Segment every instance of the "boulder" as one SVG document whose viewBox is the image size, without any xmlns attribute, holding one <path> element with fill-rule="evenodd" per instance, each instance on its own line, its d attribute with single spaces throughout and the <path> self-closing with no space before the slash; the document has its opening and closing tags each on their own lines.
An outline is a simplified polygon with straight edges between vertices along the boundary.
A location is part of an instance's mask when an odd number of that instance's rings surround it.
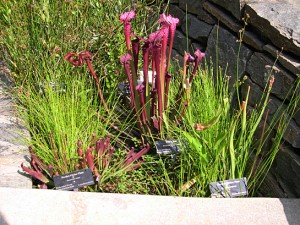
<svg viewBox="0 0 300 225">
<path fill-rule="evenodd" d="M 245 14 L 248 14 L 250 17 L 248 21 L 250 25 L 256 28 L 261 34 L 263 36 L 270 40 L 274 45 L 280 49 L 282 48 L 287 51 L 300 57 L 300 7 L 295 7 L 295 5 L 291 3 L 282 3 L 262 2 L 257 3 L 249 3 L 245 5 Z"/>
</svg>

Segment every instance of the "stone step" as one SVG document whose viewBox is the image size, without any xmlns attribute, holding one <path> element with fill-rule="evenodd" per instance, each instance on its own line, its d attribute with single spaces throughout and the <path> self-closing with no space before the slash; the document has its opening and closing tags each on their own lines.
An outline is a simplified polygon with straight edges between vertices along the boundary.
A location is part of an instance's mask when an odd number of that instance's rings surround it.
<svg viewBox="0 0 300 225">
<path fill-rule="evenodd" d="M 33 225 L 72 224 L 104 225 L 113 224 L 136 225 L 134 224 L 153 225 L 170 224 L 174 225 L 181 224 L 197 225 L 224 224 L 239 225 L 243 224 L 252 225 L 281 224 L 280 225 L 291 224 L 299 224 L 300 218 L 300 199 L 258 198 L 234 198 L 230 199 L 222 198 L 194 198 L 161 196 L 114 194 L 64 191 L 33 189 L 24 189 L 0 188 L 0 224 L 29 224 Z"/>
</svg>

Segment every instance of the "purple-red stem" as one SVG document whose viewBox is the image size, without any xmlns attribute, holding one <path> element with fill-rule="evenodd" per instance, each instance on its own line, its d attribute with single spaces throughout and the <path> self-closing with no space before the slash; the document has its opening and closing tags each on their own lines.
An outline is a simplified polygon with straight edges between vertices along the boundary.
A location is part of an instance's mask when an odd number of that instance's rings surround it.
<svg viewBox="0 0 300 225">
<path fill-rule="evenodd" d="M 169 86 L 171 78 L 171 74 L 167 73 L 165 77 L 166 80 L 165 85 L 166 85 L 165 90 L 165 99 L 164 103 L 165 107 L 164 106 L 165 110 L 167 108 L 168 96 Z"/>
<path fill-rule="evenodd" d="M 163 114 L 163 102 L 162 98 L 165 97 L 162 95 L 162 91 L 161 82 L 160 82 L 162 74 L 161 73 L 161 47 L 157 45 L 156 45 L 154 46 L 153 47 L 153 52 L 155 63 L 155 68 L 156 74 L 155 85 L 157 89 L 158 107 L 158 118 L 159 132 L 163 131 L 162 130 Z"/>
<path fill-rule="evenodd" d="M 147 124 L 148 120 L 147 119 L 147 115 L 145 105 L 145 88 L 144 84 L 141 84 L 136 87 L 136 88 L 138 91 L 139 96 L 140 100 L 140 105 L 142 112 L 141 111 L 142 120 L 143 124 Z"/>
<path fill-rule="evenodd" d="M 106 111 L 108 111 L 108 108 L 105 100 L 100 86 L 99 81 L 92 67 L 89 59 L 85 59 L 87 65 L 91 73 L 95 80 L 97 86 L 98 92 L 98 94 Z"/>
<path fill-rule="evenodd" d="M 138 38 L 134 39 L 131 43 L 132 43 L 132 47 L 133 61 L 134 68 L 135 74 L 138 74 L 138 62 L 139 56 L 140 44 L 140 40 Z"/>
</svg>

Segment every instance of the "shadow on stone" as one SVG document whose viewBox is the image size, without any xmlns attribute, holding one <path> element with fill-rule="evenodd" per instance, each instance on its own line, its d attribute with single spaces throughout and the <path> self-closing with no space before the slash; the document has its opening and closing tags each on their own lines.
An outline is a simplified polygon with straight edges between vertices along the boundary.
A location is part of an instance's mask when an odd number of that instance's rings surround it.
<svg viewBox="0 0 300 225">
<path fill-rule="evenodd" d="M 280 201 L 283 207 L 286 218 L 288 222 L 288 224 L 293 225 L 299 224 L 300 218 L 300 199 L 287 199 L 281 198 Z"/>
<path fill-rule="evenodd" d="M 1 212 L 0 213 L 0 225 L 9 225 L 9 224 L 6 220 L 4 216 L 3 216 Z"/>
</svg>

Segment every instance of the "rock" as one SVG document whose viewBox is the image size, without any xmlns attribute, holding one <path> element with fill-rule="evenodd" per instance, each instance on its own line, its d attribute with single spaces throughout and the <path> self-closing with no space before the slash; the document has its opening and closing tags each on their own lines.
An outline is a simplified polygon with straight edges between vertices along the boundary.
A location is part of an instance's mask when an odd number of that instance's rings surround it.
<svg viewBox="0 0 300 225">
<path fill-rule="evenodd" d="M 208 24 L 213 25 L 218 23 L 216 22 L 218 22 L 216 18 L 214 17 L 209 13 L 205 10 L 204 9 L 203 7 L 202 7 L 198 9 L 197 12 L 197 17 L 198 19 L 203 21 L 207 23 Z"/>
<path fill-rule="evenodd" d="M 179 26 L 181 25 L 183 20 L 185 16 L 185 12 L 178 7 L 178 6 L 170 4 L 169 7 L 169 14 L 173 16 L 174 17 L 179 19 L 179 23 L 176 25 Z"/>
<path fill-rule="evenodd" d="M 246 99 L 247 91 L 248 91 L 248 87 L 250 87 L 250 91 L 249 95 L 248 104 L 253 107 L 255 107 L 261 103 L 263 99 L 261 98 L 264 94 L 264 90 L 259 86 L 252 81 L 249 77 L 246 78 L 241 86 L 241 95 L 243 100 Z M 266 108 L 266 112 L 268 110 L 269 117 L 267 122 L 271 122 L 272 117 L 275 113 L 280 115 L 286 108 L 287 106 L 283 104 L 281 100 L 280 100 L 275 96 L 270 94 L 270 98 L 268 104 Z M 277 110 L 281 109 L 280 110 L 280 111 Z"/>
<path fill-rule="evenodd" d="M 295 114 L 294 119 L 297 124 L 300 125 L 300 110 L 297 110 L 299 111 Z M 300 108 L 299 106 L 298 108 Z"/>
<path fill-rule="evenodd" d="M 213 4 L 209 2 L 205 2 L 202 7 L 215 17 L 223 24 L 231 30 L 237 33 L 242 27 L 242 25 L 235 19 L 229 15 L 224 11 L 217 7 Z"/>
<path fill-rule="evenodd" d="M 245 5 L 245 13 L 250 16 L 248 23 L 254 27 L 264 36 L 270 40 L 274 45 L 280 49 L 282 48 L 286 51 L 290 52 L 300 57 L 300 7 L 295 7 L 295 5 L 288 3 L 275 3 L 264 2 L 260 3 L 251 3 Z"/>
<path fill-rule="evenodd" d="M 292 120 L 288 126 L 286 131 L 284 135 L 284 139 L 288 142 L 295 148 L 296 148 L 300 149 L 300 126 L 296 124 L 294 120 Z M 300 154 L 300 151 L 299 152 Z"/>
<path fill-rule="evenodd" d="M 203 9 L 203 3 L 207 1 L 208 0 L 180 0 L 179 2 L 179 6 L 186 14 L 186 12 L 191 13 L 197 16 L 198 19 L 207 23 L 208 24 L 214 24 L 217 22 L 214 18 L 213 16 L 212 16 Z"/>
<path fill-rule="evenodd" d="M 209 25 L 204 22 L 199 20 L 194 16 L 188 13 L 187 18 L 184 17 L 181 27 L 181 29 L 188 37 L 200 42 L 201 43 L 206 44 L 208 37 L 211 31 L 213 26 Z"/>
<path fill-rule="evenodd" d="M 243 26 L 240 21 L 239 21 L 235 18 L 229 15 L 224 11 L 217 7 L 213 4 L 209 2 L 205 2 L 203 5 L 204 9 L 206 10 L 218 19 L 218 20 L 232 31 L 238 34 L 242 30 Z M 244 32 L 243 42 L 249 45 L 259 51 L 262 51 L 262 48 L 264 44 L 254 33 L 247 31 Z"/>
<path fill-rule="evenodd" d="M 22 126 L 21 121 L 17 118 L 16 117 L 0 115 L 0 136 L 2 141 L 5 141 L 14 144 L 18 145 L 20 144 L 24 144 L 24 134 L 25 136 L 29 135 L 27 130 Z"/>
<path fill-rule="evenodd" d="M 179 6 L 184 12 L 188 11 L 188 12 L 193 14 L 197 14 L 198 10 L 201 9 L 203 4 L 206 0 L 179 0 Z"/>
<path fill-rule="evenodd" d="M 287 198 L 287 196 L 279 185 L 278 183 L 275 175 L 271 173 L 268 173 L 268 174 L 265 178 L 258 191 L 259 191 L 260 195 L 259 197 L 280 198 Z"/>
<path fill-rule="evenodd" d="M 272 88 L 271 92 L 280 99 L 284 99 L 287 95 L 294 84 L 295 78 L 293 75 L 286 71 L 279 65 L 277 64 L 273 66 L 275 59 L 271 59 L 263 54 L 255 52 L 251 57 L 247 64 L 247 71 L 254 82 L 261 87 L 265 88 L 267 82 L 271 72 L 275 77 L 275 81 Z"/>
<path fill-rule="evenodd" d="M 241 44 L 238 63 L 238 69 L 237 66 L 237 59 L 239 48 L 240 43 L 237 42 L 238 38 L 223 28 L 215 25 L 213 29 L 210 34 L 207 44 L 206 55 L 208 60 L 211 56 L 214 64 L 220 66 L 223 71 L 227 68 L 226 76 L 227 75 L 231 77 L 230 82 L 230 88 L 234 84 L 237 77 L 240 78 L 245 74 L 247 61 L 248 61 L 252 54 L 252 51 L 243 44 Z M 218 52 L 218 56 L 216 58 L 216 47 Z M 218 57 L 218 64 L 215 62 Z"/>
<path fill-rule="evenodd" d="M 263 50 L 264 42 L 258 38 L 258 37 L 255 33 L 251 32 L 250 32 L 246 30 L 244 33 L 243 40 L 243 42 L 249 45 L 255 49 L 256 50 L 261 52 Z"/>
<path fill-rule="evenodd" d="M 240 19 L 241 11 L 240 0 L 209 0 L 212 2 L 219 6 L 220 6 L 226 10 L 234 16 L 235 18 Z"/>
<path fill-rule="evenodd" d="M 198 49 L 202 52 L 205 52 L 206 46 L 207 45 L 203 45 L 196 42 L 193 42 L 191 46 L 192 46 L 192 50 L 194 51 Z"/>
<path fill-rule="evenodd" d="M 176 71 L 180 71 L 182 69 L 183 63 L 183 56 L 178 53 L 175 49 L 173 49 L 171 55 L 172 61 L 172 65 L 175 66 L 176 70 Z"/>
<path fill-rule="evenodd" d="M 13 102 L 10 96 L 9 89 L 12 85 L 12 81 L 9 75 L 9 71 L 5 65 L 0 61 L 0 127 L 0 187 L 7 187 L 28 188 L 32 188 L 32 181 L 30 177 L 22 175 L 22 170 L 20 166 L 22 162 L 26 162 L 25 158 L 29 158 L 29 154 L 27 150 L 27 146 L 25 144 L 25 137 L 29 138 L 29 133 L 22 125 L 19 119 L 15 115 L 15 110 Z"/>
<path fill-rule="evenodd" d="M 173 48 L 176 50 L 177 50 L 177 52 L 183 56 L 185 52 L 186 50 L 187 52 L 189 48 L 190 50 L 191 43 L 189 39 L 181 32 L 177 30 L 175 33 L 174 42 Z M 188 45 L 188 49 L 187 47 Z"/>
<path fill-rule="evenodd" d="M 275 4 L 280 3 L 287 3 L 292 4 L 296 6 L 300 6 L 300 2 L 297 0 L 266 0 L 268 1 L 264 0 L 241 0 L 241 5 L 244 6 L 245 4 L 256 3 L 266 3 L 266 2 L 274 4 L 275 2 Z"/>
<path fill-rule="evenodd" d="M 250 78 L 247 78 L 241 86 L 241 95 L 243 100 L 246 99 L 248 88 L 250 85 L 250 91 L 248 103 L 251 107 L 255 107 L 262 100 L 261 98 L 263 95 L 263 89 L 261 88 L 253 82 L 252 82 Z M 282 114 L 287 109 L 287 105 L 285 104 L 279 99 L 273 95 L 270 95 L 270 99 L 266 108 L 265 112 L 269 111 L 268 112 L 267 124 L 273 124 Z M 294 119 L 291 119 L 291 121 L 287 127 L 283 139 L 293 146 L 295 148 L 300 148 L 300 126 L 296 123 Z M 264 116 L 263 118 L 265 118 L 266 112 Z M 276 127 L 273 128 L 276 129 Z"/>
<path fill-rule="evenodd" d="M 274 46 L 270 44 L 266 44 L 268 45 L 263 46 L 263 50 L 264 50 L 270 54 L 275 58 L 279 57 L 278 58 L 278 60 L 281 65 L 294 74 L 300 74 L 300 60 L 297 59 L 286 53 L 282 52 Z"/>
<path fill-rule="evenodd" d="M 280 184 L 284 190 L 287 194 L 289 198 L 299 198 L 300 196 L 300 172 L 299 174 L 300 168 L 300 156 L 294 153 L 292 149 L 286 146 L 283 146 L 279 152 L 276 161 L 277 166 L 276 169 L 277 174 L 277 178 Z"/>
<path fill-rule="evenodd" d="M 241 92 L 242 100 L 246 99 L 246 98 L 248 91 L 248 87 L 250 87 L 250 91 L 249 95 L 248 104 L 253 107 L 254 107 L 261 101 L 261 97 L 263 93 L 263 92 L 262 88 L 261 88 L 252 81 L 250 77 L 246 76 L 245 77 L 241 85 L 241 89 L 240 87 Z"/>
</svg>

